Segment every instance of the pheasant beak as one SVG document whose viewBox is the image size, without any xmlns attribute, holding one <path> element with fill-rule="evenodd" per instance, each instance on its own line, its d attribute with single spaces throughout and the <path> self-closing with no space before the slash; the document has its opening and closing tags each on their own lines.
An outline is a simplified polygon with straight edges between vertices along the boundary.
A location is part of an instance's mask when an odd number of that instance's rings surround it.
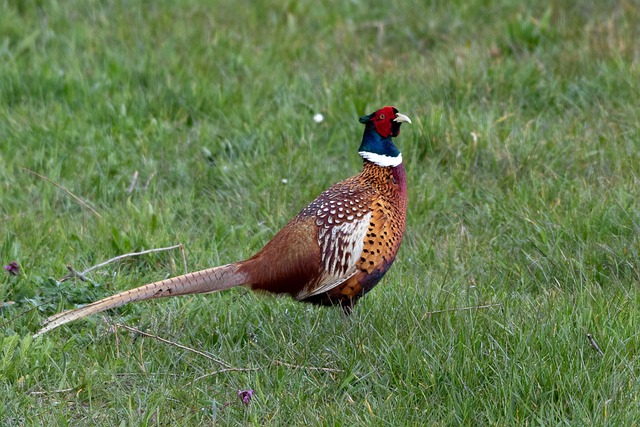
<svg viewBox="0 0 640 427">
<path fill-rule="evenodd" d="M 395 122 L 400 123 L 405 122 L 410 124 L 412 123 L 409 117 L 399 112 L 395 114 L 395 119 L 392 120 Z"/>
</svg>

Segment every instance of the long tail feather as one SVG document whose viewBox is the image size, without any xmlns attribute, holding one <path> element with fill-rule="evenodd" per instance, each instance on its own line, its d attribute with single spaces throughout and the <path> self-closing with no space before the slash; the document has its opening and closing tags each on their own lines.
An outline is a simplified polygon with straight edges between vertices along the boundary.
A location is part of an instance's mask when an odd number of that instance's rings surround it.
<svg viewBox="0 0 640 427">
<path fill-rule="evenodd" d="M 245 275 L 237 271 L 239 264 L 235 263 L 212 268 L 191 273 L 144 285 L 137 288 L 121 292 L 117 294 L 89 304 L 79 308 L 62 312 L 49 317 L 44 323 L 42 329 L 35 334 L 34 338 L 69 322 L 132 302 L 156 298 L 191 294 L 215 292 L 247 283 Z"/>
</svg>

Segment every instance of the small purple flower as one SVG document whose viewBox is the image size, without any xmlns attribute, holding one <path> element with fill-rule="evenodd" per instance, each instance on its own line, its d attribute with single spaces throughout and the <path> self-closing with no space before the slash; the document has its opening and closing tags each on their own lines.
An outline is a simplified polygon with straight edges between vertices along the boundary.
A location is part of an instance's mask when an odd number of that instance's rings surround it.
<svg viewBox="0 0 640 427">
<path fill-rule="evenodd" d="M 238 396 L 246 406 L 249 404 L 254 393 L 255 392 L 251 389 L 247 390 L 238 390 Z"/>
<path fill-rule="evenodd" d="M 16 276 L 19 274 L 20 268 L 17 262 L 16 261 L 12 261 L 7 265 L 4 266 L 4 268 L 8 273 L 8 274 Z"/>
</svg>

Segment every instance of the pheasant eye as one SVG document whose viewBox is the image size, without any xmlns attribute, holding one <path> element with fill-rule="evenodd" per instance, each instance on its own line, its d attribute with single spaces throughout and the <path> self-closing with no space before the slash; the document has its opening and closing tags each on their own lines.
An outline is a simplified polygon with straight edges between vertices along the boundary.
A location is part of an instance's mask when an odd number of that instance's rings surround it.
<svg viewBox="0 0 640 427">
<path fill-rule="evenodd" d="M 385 115 L 384 114 L 380 114 L 379 117 L 380 120 L 384 120 L 385 119 Z"/>
</svg>

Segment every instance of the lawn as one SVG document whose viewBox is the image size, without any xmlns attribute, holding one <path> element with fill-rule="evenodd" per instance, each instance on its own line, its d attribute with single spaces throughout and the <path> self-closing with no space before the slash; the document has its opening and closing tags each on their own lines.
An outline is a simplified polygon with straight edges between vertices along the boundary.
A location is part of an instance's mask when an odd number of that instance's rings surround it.
<svg viewBox="0 0 640 427">
<path fill-rule="evenodd" d="M 0 0 L 0 263 L 19 265 L 17 276 L 0 269 L 0 425 L 469 425 L 638 425 L 640 418 L 640 47 L 640 7 L 636 1 L 505 1 L 399 2 L 229 1 L 24 1 Z M 35 340 L 30 338 L 47 316 L 135 286 L 183 273 L 183 254 L 178 248 L 125 258 L 89 272 L 86 279 L 61 280 L 71 267 L 80 272 L 119 255 L 182 244 L 189 272 L 243 259 L 258 251 L 279 228 L 330 184 L 359 172 L 362 162 L 356 151 L 363 131 L 357 117 L 392 104 L 412 119 L 395 142 L 403 153 L 409 184 L 407 231 L 396 262 L 380 284 L 346 318 L 340 309 L 315 307 L 242 289 L 134 304 L 64 326 Z M 237 391 L 254 390 L 251 400 L 243 404 Z"/>
</svg>

